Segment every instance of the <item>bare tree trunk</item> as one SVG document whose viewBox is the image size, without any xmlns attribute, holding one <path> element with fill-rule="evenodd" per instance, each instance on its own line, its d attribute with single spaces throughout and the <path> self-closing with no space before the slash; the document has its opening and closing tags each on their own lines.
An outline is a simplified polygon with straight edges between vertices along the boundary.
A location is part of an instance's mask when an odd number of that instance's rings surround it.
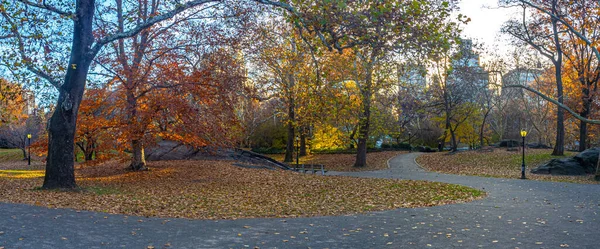
<svg viewBox="0 0 600 249">
<path fill-rule="evenodd" d="M 71 189 L 77 187 L 75 179 L 74 168 L 74 142 L 78 109 L 82 98 L 86 82 L 88 71 L 93 57 L 95 56 L 91 49 L 94 39 L 92 30 L 95 5 L 95 0 L 78 0 L 75 5 L 77 10 L 73 19 L 74 26 L 73 39 L 70 58 L 64 84 L 60 86 L 58 102 L 55 110 L 49 122 L 48 130 L 49 134 L 48 151 L 48 155 L 44 180 L 42 189 L 51 189 L 64 188 Z"/>
<path fill-rule="evenodd" d="M 563 96 L 562 73 L 562 51 L 560 41 L 559 41 L 557 25 L 558 19 L 552 17 L 552 22 L 555 46 L 557 50 L 557 58 L 554 62 L 555 68 L 555 74 L 557 86 L 558 102 L 563 104 Z M 564 113 L 561 107 L 557 107 L 557 120 L 556 143 L 552 155 L 559 156 L 564 155 L 564 138 L 565 134 L 564 119 Z M 552 10 L 556 15 L 556 0 L 552 4 Z"/>
<path fill-rule="evenodd" d="M 587 150 L 587 123 L 580 120 L 579 147 L 578 149 L 580 152 L 585 150 L 586 148 Z M 583 97 L 583 109 L 581 113 L 579 114 L 584 118 L 588 118 L 590 111 L 591 106 L 591 102 L 589 98 L 589 91 L 587 88 L 583 88 L 582 92 L 584 96 Z"/>
<path fill-rule="evenodd" d="M 354 166 L 355 167 L 367 167 L 367 144 L 369 133 L 370 104 L 367 102 L 361 115 L 359 123 L 359 132 L 358 130 L 359 135 L 358 139 L 357 150 L 356 160 Z"/>
<path fill-rule="evenodd" d="M 93 150 L 92 146 L 88 146 L 88 150 L 87 148 L 84 154 L 85 160 L 86 162 L 91 161 L 93 160 L 94 148 Z"/>
<path fill-rule="evenodd" d="M 362 99 L 362 105 L 363 109 L 359 116 L 358 136 L 357 153 L 355 162 L 354 167 L 367 167 L 367 143 L 369 138 L 370 118 L 370 112 L 372 92 L 372 81 L 373 65 L 372 65 L 374 58 L 371 58 L 371 62 L 369 64 L 366 68 L 366 74 L 365 85 L 363 89 L 361 89 Z"/>
<path fill-rule="evenodd" d="M 597 164 L 595 176 L 594 177 L 595 181 L 600 181 L 600 154 L 599 152 L 599 156 Z"/>
<path fill-rule="evenodd" d="M 140 171 L 147 170 L 144 151 L 143 142 L 140 140 L 135 139 L 131 141 L 132 145 L 132 161 L 129 167 L 130 170 L 136 171 Z"/>
<path fill-rule="evenodd" d="M 452 128 L 450 128 L 451 140 L 451 147 L 452 145 L 451 151 L 457 151 L 457 146 L 458 146 L 456 137 L 455 132 Z"/>
<path fill-rule="evenodd" d="M 307 151 L 306 136 L 305 131 L 306 131 L 304 127 L 303 127 L 301 132 L 300 133 L 300 152 L 299 150 L 300 156 L 307 156 Z"/>
<path fill-rule="evenodd" d="M 23 160 L 27 160 L 28 158 L 27 152 L 25 148 L 20 148 L 23 154 Z"/>
<path fill-rule="evenodd" d="M 294 145 L 295 135 L 295 129 L 294 125 L 295 119 L 295 111 L 294 100 L 292 96 L 289 96 L 288 117 L 287 132 L 287 136 L 286 149 L 284 162 L 292 162 L 293 160 Z"/>
<path fill-rule="evenodd" d="M 491 110 L 492 109 L 488 109 L 485 114 L 481 125 L 479 135 L 480 143 L 480 147 L 483 148 L 484 146 L 484 132 L 485 126 L 487 119 L 488 116 Z"/>
</svg>

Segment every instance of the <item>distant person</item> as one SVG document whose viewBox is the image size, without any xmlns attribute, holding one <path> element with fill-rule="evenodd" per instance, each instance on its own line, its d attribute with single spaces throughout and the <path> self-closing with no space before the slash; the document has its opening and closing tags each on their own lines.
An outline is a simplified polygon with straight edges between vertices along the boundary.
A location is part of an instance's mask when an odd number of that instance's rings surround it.
<svg viewBox="0 0 600 249">
<path fill-rule="evenodd" d="M 442 142 L 439 142 L 438 145 L 438 151 L 441 152 L 443 151 L 443 147 Z"/>
</svg>

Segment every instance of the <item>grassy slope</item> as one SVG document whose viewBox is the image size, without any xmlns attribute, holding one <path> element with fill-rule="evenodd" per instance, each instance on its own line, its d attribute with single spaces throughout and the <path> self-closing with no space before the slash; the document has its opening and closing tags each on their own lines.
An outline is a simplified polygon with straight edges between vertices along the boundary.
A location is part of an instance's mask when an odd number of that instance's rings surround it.
<svg viewBox="0 0 600 249">
<path fill-rule="evenodd" d="M 418 157 L 417 161 L 420 165 L 429 170 L 438 172 L 455 174 L 484 176 L 506 178 L 519 178 L 521 170 L 522 156 L 521 152 L 509 152 L 503 149 L 495 149 L 494 152 L 479 152 L 473 151 L 463 152 L 451 155 L 445 152 L 424 154 Z M 527 169 L 526 174 L 529 179 L 553 181 L 561 181 L 587 183 L 595 183 L 591 176 L 560 176 L 540 175 L 530 174 L 529 170 L 542 164 L 554 158 L 560 158 L 562 157 L 551 156 L 552 149 L 531 149 L 526 151 L 526 155 L 525 160 Z M 565 156 L 574 156 L 573 152 L 567 152 Z"/>
</svg>

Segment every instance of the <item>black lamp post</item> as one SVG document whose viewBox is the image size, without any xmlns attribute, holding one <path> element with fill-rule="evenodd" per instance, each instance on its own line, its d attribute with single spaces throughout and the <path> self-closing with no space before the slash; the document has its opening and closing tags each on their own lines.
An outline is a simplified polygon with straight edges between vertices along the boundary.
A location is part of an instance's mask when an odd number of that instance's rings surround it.
<svg viewBox="0 0 600 249">
<path fill-rule="evenodd" d="M 296 136 L 296 163 L 298 168 L 299 164 L 299 151 L 300 147 L 299 142 L 300 140 L 298 136 Z"/>
<path fill-rule="evenodd" d="M 523 152 L 522 153 L 522 158 L 521 175 L 521 179 L 526 179 L 525 172 L 525 138 L 527 134 L 527 131 L 521 129 L 520 134 L 522 138 L 523 143 L 522 148 Z"/>
<path fill-rule="evenodd" d="M 411 133 L 412 132 L 408 131 L 408 137 L 409 135 L 408 140 L 409 146 L 411 151 L 412 151 L 411 140 Z"/>
<path fill-rule="evenodd" d="M 31 155 L 30 151 L 31 141 L 31 134 L 27 134 L 28 142 L 28 166 L 32 165 L 31 164 Z"/>
</svg>

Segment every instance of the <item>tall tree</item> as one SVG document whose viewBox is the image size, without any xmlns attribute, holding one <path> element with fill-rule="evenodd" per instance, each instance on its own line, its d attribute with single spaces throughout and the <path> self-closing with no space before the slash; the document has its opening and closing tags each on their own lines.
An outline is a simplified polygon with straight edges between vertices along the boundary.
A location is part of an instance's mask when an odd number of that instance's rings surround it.
<svg viewBox="0 0 600 249">
<path fill-rule="evenodd" d="M 463 124 L 469 120 L 473 120 L 472 116 L 478 114 L 477 110 L 471 104 L 476 103 L 480 100 L 483 92 L 487 90 L 487 73 L 481 71 L 475 54 L 472 49 L 472 45 L 470 40 L 464 40 L 461 42 L 453 45 L 451 50 L 441 50 L 436 56 L 433 67 L 433 80 L 431 88 L 432 96 L 432 103 L 430 104 L 443 118 L 444 135 L 442 141 L 449 140 L 452 152 L 458 150 L 458 138 L 456 133 Z"/>
<path fill-rule="evenodd" d="M 542 55 L 551 61 L 554 66 L 557 92 L 557 99 L 561 104 L 564 103 L 562 75 L 563 59 L 563 49 L 560 34 L 564 29 L 557 18 L 547 15 L 535 9 L 531 12 L 527 4 L 522 4 L 523 9 L 522 20 L 511 20 L 506 23 L 503 28 L 503 32 L 508 33 L 519 41 L 529 45 Z M 557 108 L 557 114 L 556 137 L 555 146 L 552 155 L 564 155 L 564 150 L 565 129 L 564 126 L 564 114 L 562 108 Z M 563 15 L 565 6 L 561 5 L 561 0 L 551 0 L 549 1 L 536 1 L 534 2 L 556 16 Z M 528 14 L 531 16 L 529 19 Z"/>
<path fill-rule="evenodd" d="M 598 81 L 600 80 L 600 63 L 594 54 L 594 51 L 584 43 L 572 32 L 567 32 L 565 37 L 563 53 L 566 59 L 566 65 L 567 69 L 576 73 L 576 80 L 580 85 L 580 105 L 579 112 L 582 117 L 587 118 L 592 114 L 592 107 L 594 99 L 597 95 L 596 93 Z M 569 14 L 572 27 L 578 31 L 581 35 L 588 37 L 592 43 L 597 43 L 600 39 L 599 37 L 600 29 L 597 24 L 599 16 L 594 14 L 598 6 L 597 1 L 585 0 L 580 1 L 575 1 L 566 5 L 566 10 Z M 588 139 L 588 128 L 586 122 L 580 121 L 579 126 L 579 151 L 585 150 L 588 146 L 587 137 Z"/>
<path fill-rule="evenodd" d="M 15 49 L 3 51 L 7 58 L 17 58 L 12 65 L 16 67 L 23 67 L 53 85 L 59 92 L 56 108 L 49 122 L 49 149 L 43 188 L 47 189 L 58 188 L 76 188 L 74 169 L 74 143 L 77 115 L 92 62 L 103 47 L 121 39 L 134 36 L 157 23 L 163 22 L 189 9 L 201 6 L 210 7 L 221 1 L 213 0 L 194 0 L 183 3 L 173 3 L 159 12 L 145 20 L 138 20 L 122 30 L 106 29 L 96 25 L 95 20 L 116 20 L 114 11 L 99 12 L 95 0 L 76 0 L 74 6 L 71 2 L 53 1 L 41 2 L 25 0 L 18 0 L 8 4 L 0 3 L 0 13 L 3 21 L 9 28 L 1 31 L 0 37 L 6 46 Z M 62 57 L 64 53 L 69 54 L 69 58 Z"/>
<path fill-rule="evenodd" d="M 539 11 L 545 15 L 556 20 L 566 27 L 566 31 L 574 35 L 581 42 L 591 49 L 597 60 L 600 60 L 600 52 L 594 43 L 592 43 L 590 38 L 580 32 L 571 25 L 570 17 L 568 14 L 558 15 L 546 9 L 541 5 L 537 4 L 536 2 L 524 0 L 518 0 L 518 2 L 531 7 Z M 582 117 L 578 113 L 559 101 L 548 96 L 534 88 L 522 85 L 506 85 L 507 88 L 522 88 L 539 96 L 545 100 L 565 110 L 578 120 L 591 124 L 600 124 L 600 120 L 595 120 Z M 600 154 L 595 177 L 596 181 L 600 181 Z"/>
<path fill-rule="evenodd" d="M 308 60 L 307 55 L 307 49 L 304 45 L 299 33 L 299 30 L 288 25 L 276 25 L 271 22 L 267 22 L 256 30 L 255 34 L 252 38 L 255 47 L 254 56 L 251 56 L 259 68 L 266 69 L 256 73 L 260 74 L 261 84 L 271 92 L 271 97 L 276 97 L 282 100 L 285 105 L 285 112 L 287 116 L 286 126 L 287 132 L 286 146 L 284 162 L 292 162 L 295 145 L 296 133 L 298 125 L 297 107 L 301 96 L 299 92 L 301 81 L 299 83 L 300 71 L 304 61 Z"/>
<path fill-rule="evenodd" d="M 330 2 L 314 2 L 308 1 L 297 6 L 299 11 L 305 13 L 300 21 L 308 22 L 315 27 L 312 31 L 318 34 L 328 48 L 337 50 L 352 49 L 356 57 L 353 66 L 354 72 L 351 79 L 355 81 L 361 93 L 361 112 L 359 116 L 358 141 L 355 167 L 366 167 L 367 142 L 371 123 L 371 108 L 374 95 L 383 82 L 376 74 L 381 62 L 396 55 L 403 56 L 413 52 L 424 52 L 433 47 L 446 46 L 448 39 L 456 34 L 457 23 L 448 21 L 451 12 L 455 5 L 447 1 L 424 1 L 408 0 L 359 2 L 338 0 Z"/>
</svg>

